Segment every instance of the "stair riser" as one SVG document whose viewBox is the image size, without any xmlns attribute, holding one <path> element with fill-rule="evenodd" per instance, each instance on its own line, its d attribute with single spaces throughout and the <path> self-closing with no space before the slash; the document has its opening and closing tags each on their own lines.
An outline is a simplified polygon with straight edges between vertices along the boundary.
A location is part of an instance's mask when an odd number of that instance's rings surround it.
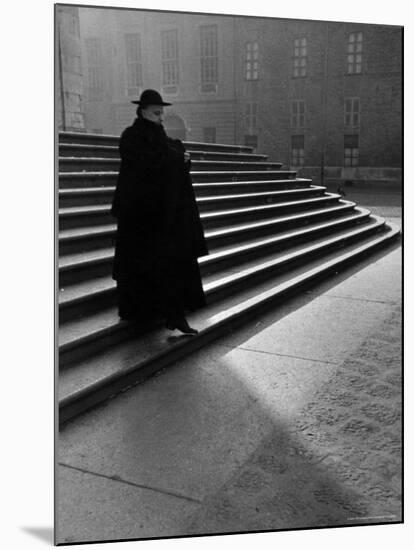
<svg viewBox="0 0 414 550">
<path fill-rule="evenodd" d="M 103 160 L 87 159 L 83 160 L 74 158 L 64 157 L 59 160 L 59 172 L 74 172 L 93 171 L 91 172 L 101 171 L 105 172 L 110 171 L 119 171 L 120 159 L 109 159 Z M 196 171 L 215 170 L 245 170 L 249 171 L 260 170 L 276 170 L 282 167 L 281 163 L 273 163 L 263 164 L 259 162 L 247 162 L 243 163 L 239 161 L 233 162 L 222 161 L 218 163 L 214 161 L 201 161 L 194 160 L 192 163 L 192 169 Z"/>
<path fill-rule="evenodd" d="M 242 213 L 230 214 L 221 216 L 217 219 L 211 218 L 210 219 L 204 218 L 202 219 L 204 230 L 216 229 L 230 227 L 244 223 L 254 222 L 255 221 L 264 220 L 278 216 L 283 216 L 302 212 L 314 208 L 322 208 L 326 205 L 334 206 L 338 202 L 338 200 L 327 197 L 316 204 L 306 202 L 301 204 L 292 206 L 283 206 L 267 209 L 262 211 L 254 210 L 247 213 Z"/>
<path fill-rule="evenodd" d="M 59 134 L 59 143 L 71 144 L 100 145 L 119 147 L 119 137 L 115 136 L 92 135 L 80 132 L 72 135 Z M 253 153 L 253 148 L 248 146 L 229 145 L 210 143 L 199 143 L 188 141 L 183 141 L 185 148 L 189 150 L 220 152 L 233 152 L 238 153 L 240 152 L 248 154 Z"/>
<path fill-rule="evenodd" d="M 218 144 L 210 143 L 198 143 L 187 141 L 183 141 L 184 146 L 188 150 L 194 151 L 209 152 L 219 152 L 234 153 L 249 154 L 253 154 L 253 148 L 247 146 L 229 145 Z"/>
<path fill-rule="evenodd" d="M 351 206 L 344 210 L 339 212 L 329 212 L 323 213 L 307 218 L 303 218 L 288 220 L 268 226 L 254 228 L 235 234 L 229 233 L 225 233 L 219 236 L 208 238 L 208 247 L 212 250 L 218 247 L 234 244 L 242 244 L 246 239 L 276 234 L 278 231 L 296 227 L 300 227 L 311 223 L 330 219 L 343 216 L 350 213 L 354 207 Z M 107 247 L 113 246 L 115 237 L 115 228 L 111 234 L 102 236 L 92 236 L 71 241 L 59 241 L 59 255 L 62 256 L 66 254 L 80 253 Z"/>
<path fill-rule="evenodd" d="M 101 174 L 93 176 L 89 174 L 82 174 L 82 176 L 59 174 L 59 189 L 77 188 L 81 189 L 87 187 L 94 187 L 98 188 L 111 187 L 115 187 L 117 183 L 118 176 L 117 172 L 109 175 L 103 175 Z"/>
<path fill-rule="evenodd" d="M 288 219 L 277 223 L 277 224 L 257 228 L 253 228 L 235 236 L 231 233 L 227 233 L 216 237 L 213 236 L 208 238 L 208 246 L 215 249 L 224 246 L 235 244 L 242 244 L 245 240 L 273 235 L 275 235 L 280 231 L 303 227 L 311 223 L 316 223 L 326 221 L 335 218 L 339 218 L 349 214 L 353 209 L 352 205 L 343 211 L 337 212 L 328 212 L 308 217 Z"/>
<path fill-rule="evenodd" d="M 96 146 L 84 148 L 81 146 L 69 144 L 59 143 L 59 157 L 72 158 L 72 157 L 83 158 L 104 158 L 119 159 L 119 150 L 117 146 L 113 146 L 112 150 L 104 147 Z"/>
<path fill-rule="evenodd" d="M 262 282 L 269 278 L 312 260 L 317 259 L 330 251 L 340 249 L 341 245 L 335 244 L 320 250 L 311 252 L 303 255 L 297 259 L 285 263 L 284 265 L 257 272 L 242 281 L 228 285 L 208 294 L 206 303 L 211 304 L 237 292 L 242 291 L 255 283 Z M 123 341 L 129 337 L 131 328 L 126 324 L 115 331 L 96 341 L 88 342 L 83 345 L 78 344 L 76 348 L 72 349 L 67 349 L 60 354 L 60 367 L 70 366 L 74 362 L 80 358 L 92 355 L 116 343 Z M 353 238 L 343 241 L 343 246 L 356 242 L 363 237 L 358 238 Z M 378 232 L 378 230 L 372 230 L 363 235 L 364 237 Z"/>
<path fill-rule="evenodd" d="M 277 232 L 286 230 L 292 228 L 299 228 L 312 223 L 327 221 L 334 218 L 340 218 L 349 214 L 353 209 L 353 205 L 344 208 L 339 211 L 336 210 L 332 212 L 328 211 L 323 212 L 307 217 L 293 218 L 280 221 L 274 224 L 250 228 L 238 233 L 226 232 L 216 236 L 208 236 L 208 245 L 210 251 L 224 246 L 241 244 L 248 239 L 263 237 L 277 234 Z M 73 241 L 63 242 L 59 242 L 59 253 L 62 257 L 65 254 L 80 253 L 114 246 L 114 242 L 116 230 L 115 228 L 111 234 L 103 236 L 91 236 L 87 238 L 77 239 Z"/>
<path fill-rule="evenodd" d="M 236 266 L 242 268 L 243 264 L 254 259 L 258 259 L 268 254 L 285 250 L 292 246 L 296 246 L 302 243 L 309 244 L 313 239 L 318 238 L 324 235 L 333 235 L 336 231 L 358 225 L 358 226 L 367 221 L 367 217 L 366 219 L 357 221 L 350 220 L 339 228 L 332 228 L 322 229 L 317 232 L 299 237 L 295 237 L 276 244 L 272 243 L 246 252 L 242 252 L 229 258 L 218 259 L 213 263 L 206 265 L 201 265 L 200 271 L 203 277 L 209 274 L 213 274 L 225 269 Z M 91 312 L 108 307 L 115 301 L 114 290 L 110 290 L 98 298 L 94 297 L 87 298 L 83 301 L 76 304 L 66 305 L 61 305 L 60 310 L 60 323 L 79 317 Z M 108 261 L 108 273 L 112 264 Z"/>
<path fill-rule="evenodd" d="M 267 171 L 240 173 L 228 171 L 223 173 L 217 172 L 205 173 L 201 172 L 192 174 L 192 179 L 193 183 L 241 182 L 249 180 L 263 181 L 291 179 L 295 181 L 295 173 L 284 171 L 272 171 Z M 119 174 L 115 172 L 107 175 L 101 174 L 94 175 L 86 173 L 80 176 L 69 174 L 61 174 L 59 178 L 59 188 L 63 189 L 68 188 L 98 187 L 115 186 Z"/>
<path fill-rule="evenodd" d="M 72 193 L 68 195 L 59 194 L 59 208 L 75 207 L 90 206 L 103 205 L 107 205 L 111 204 L 113 198 L 114 192 L 113 188 L 109 188 L 105 193 L 96 193 L 78 194 Z"/>
<path fill-rule="evenodd" d="M 74 146 L 68 147 L 67 143 L 59 145 L 59 156 L 67 158 L 93 158 L 116 159 L 120 158 L 118 148 L 110 149 L 97 147 L 89 148 L 85 148 Z M 238 153 L 212 152 L 193 151 L 189 151 L 192 160 L 226 161 L 247 162 L 267 162 L 267 155 L 257 155 Z"/>
<path fill-rule="evenodd" d="M 313 251 L 303 254 L 297 258 L 286 262 L 281 265 L 264 270 L 257 271 L 241 281 L 233 282 L 225 287 L 212 293 L 208 298 L 208 303 L 210 304 L 220 300 L 236 292 L 242 291 L 250 286 L 264 281 L 270 277 L 276 276 L 282 274 L 291 269 L 322 257 L 330 252 L 339 250 L 343 247 L 356 243 L 360 240 L 381 231 L 373 228 L 367 230 L 363 237 L 360 236 L 344 239 L 339 243 L 327 246 L 319 250 Z"/>
<path fill-rule="evenodd" d="M 115 233 L 115 228 L 112 233 L 100 236 L 96 236 L 94 237 L 90 236 L 86 238 L 65 241 L 59 240 L 59 256 L 61 257 L 67 254 L 75 254 L 110 247 L 114 245 Z"/>
<path fill-rule="evenodd" d="M 79 228 L 89 226 L 96 226 L 108 224 L 112 224 L 115 222 L 115 218 L 111 215 L 109 209 L 104 212 L 95 213 L 89 214 L 79 214 L 68 216 L 59 216 L 59 230 L 72 229 Z"/>
<path fill-rule="evenodd" d="M 74 268 L 66 270 L 60 270 L 58 284 L 59 290 L 70 285 L 83 282 L 93 278 L 111 276 L 113 260 L 112 257 L 104 261 L 95 263 L 86 266 L 78 265 Z"/>
<path fill-rule="evenodd" d="M 77 304 L 72 304 L 63 308 L 59 307 L 59 324 L 62 324 L 68 321 L 79 319 L 89 314 L 93 314 L 97 311 L 116 305 L 116 289 L 111 289 L 110 291 L 103 293 L 99 296 L 90 298 Z"/>
<path fill-rule="evenodd" d="M 334 205 L 338 200 L 334 198 L 327 197 L 316 204 L 305 202 L 299 205 L 275 207 L 264 210 L 253 210 L 249 212 L 230 214 L 224 214 L 215 218 L 211 218 L 203 217 L 204 211 L 202 214 L 202 221 L 204 229 L 216 229 L 268 218 L 303 211 L 311 208 L 322 207 L 327 204 Z M 79 228 L 90 226 L 96 226 L 106 224 L 113 224 L 115 220 L 108 210 L 104 212 L 79 214 L 67 216 L 59 216 L 59 227 L 61 230 Z"/>
<path fill-rule="evenodd" d="M 59 423 L 62 424 L 94 406 L 103 402 L 111 396 L 134 384 L 142 382 L 160 370 L 187 356 L 218 338 L 265 313 L 270 309 L 303 291 L 310 288 L 337 272 L 347 268 L 366 257 L 390 244 L 391 240 L 387 240 L 368 249 L 333 266 L 305 279 L 299 284 L 289 287 L 285 291 L 257 304 L 253 307 L 243 311 L 225 322 L 214 326 L 209 330 L 204 332 L 197 338 L 188 340 L 188 346 L 174 349 L 172 353 L 151 362 L 140 368 L 130 372 L 125 376 L 101 385 L 99 389 L 94 389 L 85 393 L 77 399 L 68 400 L 60 405 L 59 416 Z"/>
<path fill-rule="evenodd" d="M 87 133 L 80 132 L 76 132 L 75 134 L 66 135 L 63 133 L 59 133 L 59 144 L 65 143 L 70 144 L 102 145 L 109 146 L 114 146 L 118 147 L 119 143 L 119 137 L 115 136 L 111 136 L 91 135 Z"/>
<path fill-rule="evenodd" d="M 262 205 L 293 200 L 299 200 L 319 196 L 323 193 L 323 190 L 306 188 L 299 192 L 294 190 L 290 190 L 282 195 L 275 195 L 267 197 L 250 197 L 246 193 L 241 197 L 229 199 L 218 198 L 210 201 L 198 201 L 198 207 L 200 212 L 206 212 L 230 209 L 240 207 L 247 207 L 251 205 Z M 112 201 L 114 192 L 110 190 L 108 193 L 102 194 L 75 195 L 67 196 L 61 196 L 59 200 L 59 208 L 70 207 L 77 207 L 99 205 L 110 205 Z"/>
<path fill-rule="evenodd" d="M 247 252 L 242 252 L 229 258 L 224 258 L 206 266 L 200 271 L 204 276 L 220 272 L 222 270 L 235 266 L 242 268 L 243 264 L 252 260 L 261 258 L 265 255 L 283 251 L 301 244 L 306 245 L 311 244 L 313 240 L 324 236 L 333 236 L 336 232 L 358 226 L 358 227 L 367 222 L 367 219 L 363 220 L 350 220 L 340 225 L 340 227 L 329 227 L 315 231 L 310 234 L 306 234 L 284 240 L 278 243 L 271 243 L 254 249 Z"/>
<path fill-rule="evenodd" d="M 75 348 L 62 350 L 59 354 L 59 369 L 70 367 L 78 361 L 84 358 L 92 356 L 98 351 L 102 349 L 106 349 L 114 345 L 133 337 L 135 332 L 140 335 L 144 334 L 153 328 L 153 324 L 140 329 L 131 324 L 125 323 L 118 329 L 111 331 L 103 338 L 93 341 L 86 341 L 80 344 Z M 159 320 L 155 326 L 159 326 L 160 322 Z"/>
<path fill-rule="evenodd" d="M 194 190 L 196 197 L 213 196 L 231 194 L 244 194 L 266 192 L 290 190 L 303 189 L 309 189 L 309 184 L 300 182 L 280 183 L 276 181 L 262 182 L 257 182 L 249 184 L 233 184 L 223 185 L 219 187 L 212 186 L 199 188 L 199 184 L 194 185 Z M 80 192 L 69 193 L 59 193 L 59 207 L 81 206 L 103 204 L 108 204 L 112 199 L 114 193 L 115 187 L 100 188 L 99 193 L 93 192 L 84 193 Z"/>
<path fill-rule="evenodd" d="M 285 182 L 281 181 L 263 180 L 247 184 L 237 183 L 222 184 L 218 187 L 210 185 L 209 187 L 200 187 L 200 184 L 194 184 L 194 190 L 197 197 L 231 194 L 244 194 L 260 192 L 267 192 L 288 190 L 301 189 L 306 189 L 310 187 L 310 182 L 303 182 L 292 180 Z"/>
</svg>

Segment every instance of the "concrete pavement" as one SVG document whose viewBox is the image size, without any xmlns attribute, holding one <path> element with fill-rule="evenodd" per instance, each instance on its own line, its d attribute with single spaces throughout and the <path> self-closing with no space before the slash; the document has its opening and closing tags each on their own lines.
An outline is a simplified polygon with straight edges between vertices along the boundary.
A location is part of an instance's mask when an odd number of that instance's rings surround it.
<svg viewBox="0 0 414 550">
<path fill-rule="evenodd" d="M 59 437 L 57 542 L 77 542 L 336 525 L 401 521 L 400 459 L 401 399 L 401 248 L 397 246 L 374 256 L 283 305 L 199 351 L 151 379 L 66 425 Z"/>
</svg>

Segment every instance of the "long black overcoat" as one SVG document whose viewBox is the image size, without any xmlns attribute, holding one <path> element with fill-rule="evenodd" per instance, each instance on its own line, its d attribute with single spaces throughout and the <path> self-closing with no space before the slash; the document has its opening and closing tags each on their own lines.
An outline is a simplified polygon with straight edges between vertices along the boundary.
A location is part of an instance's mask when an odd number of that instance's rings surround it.
<svg viewBox="0 0 414 550">
<path fill-rule="evenodd" d="M 180 140 L 173 140 L 167 136 L 162 126 L 138 116 L 132 126 L 125 129 L 121 136 L 119 147 L 121 159 L 120 171 L 112 204 L 112 213 L 117 219 L 117 228 L 113 269 L 113 278 L 120 283 L 132 284 L 139 293 L 149 299 L 148 294 L 157 290 L 145 287 L 158 278 L 157 270 L 163 269 L 166 264 L 172 265 L 180 260 L 200 257 L 209 254 L 206 243 L 190 175 L 190 162 L 184 162 L 184 146 Z M 200 288 L 200 282 L 194 281 L 194 286 Z"/>
</svg>

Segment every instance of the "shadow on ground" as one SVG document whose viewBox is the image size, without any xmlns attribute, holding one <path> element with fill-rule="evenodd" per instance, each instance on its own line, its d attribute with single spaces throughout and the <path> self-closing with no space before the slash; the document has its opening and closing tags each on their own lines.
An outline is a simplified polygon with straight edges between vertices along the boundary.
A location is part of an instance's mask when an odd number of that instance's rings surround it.
<svg viewBox="0 0 414 550">
<path fill-rule="evenodd" d="M 53 545 L 54 543 L 54 531 L 52 527 L 22 527 L 21 530 L 36 538 L 48 543 L 48 544 Z"/>
<path fill-rule="evenodd" d="M 401 522 L 401 305 L 393 304 L 384 322 L 341 364 L 313 365 L 301 360 L 285 362 L 271 354 L 258 361 L 254 351 L 241 363 L 241 356 L 220 345 L 211 348 L 203 362 L 189 358 L 164 371 L 162 380 L 151 379 L 66 426 L 62 433 L 61 460 L 80 470 L 72 478 L 72 488 L 62 483 L 59 496 L 59 542 L 87 542 L 276 530 Z M 99 483 L 99 476 L 107 476 L 104 483 Z M 316 391 L 307 390 L 313 383 Z"/>
</svg>

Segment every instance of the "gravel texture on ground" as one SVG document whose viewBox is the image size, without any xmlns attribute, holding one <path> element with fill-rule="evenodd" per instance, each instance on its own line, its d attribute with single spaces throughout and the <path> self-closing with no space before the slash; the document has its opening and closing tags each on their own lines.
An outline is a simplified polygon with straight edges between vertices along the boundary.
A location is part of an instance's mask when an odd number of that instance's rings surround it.
<svg viewBox="0 0 414 550">
<path fill-rule="evenodd" d="M 203 510 L 194 517 L 189 533 L 216 533 L 397 522 L 402 520 L 401 453 L 402 423 L 401 306 L 397 304 L 381 327 L 368 337 L 355 353 L 346 359 L 299 414 L 286 425 L 277 427 L 221 490 L 204 503 Z"/>
</svg>

